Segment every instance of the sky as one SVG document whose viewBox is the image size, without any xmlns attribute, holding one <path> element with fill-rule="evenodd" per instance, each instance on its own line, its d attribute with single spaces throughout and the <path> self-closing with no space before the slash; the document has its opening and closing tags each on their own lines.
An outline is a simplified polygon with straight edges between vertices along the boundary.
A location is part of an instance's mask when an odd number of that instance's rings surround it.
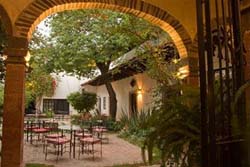
<svg viewBox="0 0 250 167">
<path fill-rule="evenodd" d="M 46 19 L 44 19 L 37 27 L 39 31 L 40 32 L 44 35 L 49 36 L 51 29 L 50 31 L 50 27 L 46 26 L 45 23 Z"/>
</svg>

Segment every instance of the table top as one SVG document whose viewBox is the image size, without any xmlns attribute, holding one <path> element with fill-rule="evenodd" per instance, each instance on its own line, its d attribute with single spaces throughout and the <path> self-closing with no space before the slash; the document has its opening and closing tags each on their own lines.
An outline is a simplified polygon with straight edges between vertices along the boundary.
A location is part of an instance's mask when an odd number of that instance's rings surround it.
<svg viewBox="0 0 250 167">
<path fill-rule="evenodd" d="M 36 128 L 31 130 L 33 131 L 31 132 L 38 133 L 44 133 L 49 132 L 49 130 L 45 128 Z"/>
<path fill-rule="evenodd" d="M 60 125 L 59 124 L 58 129 L 65 130 L 82 130 L 82 128 L 80 126 L 76 125 Z"/>
</svg>

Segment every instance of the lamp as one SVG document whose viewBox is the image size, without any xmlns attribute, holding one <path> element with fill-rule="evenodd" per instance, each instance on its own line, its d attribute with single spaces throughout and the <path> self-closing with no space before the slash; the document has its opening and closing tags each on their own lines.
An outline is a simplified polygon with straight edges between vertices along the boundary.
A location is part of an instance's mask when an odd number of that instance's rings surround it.
<svg viewBox="0 0 250 167">
<path fill-rule="evenodd" d="M 30 53 L 28 50 L 27 54 L 24 59 L 25 59 L 26 65 L 25 63 L 26 67 L 26 73 L 30 73 L 32 70 L 32 68 L 30 66 L 29 61 L 31 57 Z"/>
<path fill-rule="evenodd" d="M 6 60 L 8 56 L 7 55 L 3 55 L 2 58 L 4 62 Z"/>
<path fill-rule="evenodd" d="M 29 51 L 28 51 L 26 56 L 25 57 L 25 61 L 28 62 L 30 60 L 31 56 Z"/>
<path fill-rule="evenodd" d="M 189 70 L 189 66 L 182 66 L 184 67 L 180 67 L 178 70 L 177 74 L 176 75 L 179 79 L 183 79 L 187 77 L 188 76 L 190 71 Z"/>
<path fill-rule="evenodd" d="M 137 94 L 140 95 L 142 94 L 142 89 L 140 88 L 137 89 Z"/>
</svg>

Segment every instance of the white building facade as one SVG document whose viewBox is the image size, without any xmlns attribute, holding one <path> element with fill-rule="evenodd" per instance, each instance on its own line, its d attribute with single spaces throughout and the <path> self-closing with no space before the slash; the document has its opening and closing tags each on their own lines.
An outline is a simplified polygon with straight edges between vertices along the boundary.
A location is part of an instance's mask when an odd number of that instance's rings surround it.
<svg viewBox="0 0 250 167">
<path fill-rule="evenodd" d="M 39 108 L 41 112 L 45 112 L 50 109 L 54 111 L 56 113 L 54 114 L 59 114 L 68 115 L 77 114 L 77 111 L 68 103 L 67 98 L 68 95 L 74 92 L 81 91 L 81 83 L 84 82 L 84 79 L 78 79 L 77 77 L 71 76 L 61 73 L 57 75 L 53 74 L 53 77 L 56 78 L 56 88 L 53 96 L 51 97 L 43 97 Z"/>
<path fill-rule="evenodd" d="M 122 112 L 124 112 L 130 115 L 132 115 L 136 112 L 140 112 L 140 111 L 149 109 L 149 108 L 153 107 L 154 103 L 153 96 L 154 89 L 156 86 L 156 81 L 151 78 L 145 73 L 141 73 L 115 81 L 111 82 L 114 90 L 116 94 L 117 102 L 117 113 L 116 118 L 118 121 L 121 116 Z M 104 84 L 95 86 L 91 86 L 91 82 L 87 82 L 89 83 L 83 84 L 82 88 L 90 92 L 96 93 L 98 97 L 98 103 L 96 107 L 96 109 L 98 109 L 101 114 L 109 115 L 109 95 L 107 90 Z"/>
</svg>

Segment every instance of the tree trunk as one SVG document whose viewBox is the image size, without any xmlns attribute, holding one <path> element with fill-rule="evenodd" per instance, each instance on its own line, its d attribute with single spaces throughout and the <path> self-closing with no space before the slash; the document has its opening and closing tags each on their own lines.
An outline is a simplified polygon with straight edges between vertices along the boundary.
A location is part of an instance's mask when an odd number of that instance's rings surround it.
<svg viewBox="0 0 250 167">
<path fill-rule="evenodd" d="M 117 108 L 117 103 L 116 94 L 113 88 L 111 83 L 109 82 L 105 84 L 106 87 L 109 94 L 110 99 L 109 101 L 110 111 L 110 115 L 113 120 L 117 119 L 116 118 Z"/>
<path fill-rule="evenodd" d="M 117 107 L 117 103 L 116 94 L 113 88 L 111 83 L 110 82 L 106 82 L 105 85 L 107 89 L 110 99 L 109 98 L 110 114 L 111 118 L 114 120 L 116 119 Z M 106 74 L 107 72 L 108 74 L 109 68 L 111 61 L 104 63 L 96 63 L 97 66 L 101 72 L 102 75 Z"/>
</svg>

